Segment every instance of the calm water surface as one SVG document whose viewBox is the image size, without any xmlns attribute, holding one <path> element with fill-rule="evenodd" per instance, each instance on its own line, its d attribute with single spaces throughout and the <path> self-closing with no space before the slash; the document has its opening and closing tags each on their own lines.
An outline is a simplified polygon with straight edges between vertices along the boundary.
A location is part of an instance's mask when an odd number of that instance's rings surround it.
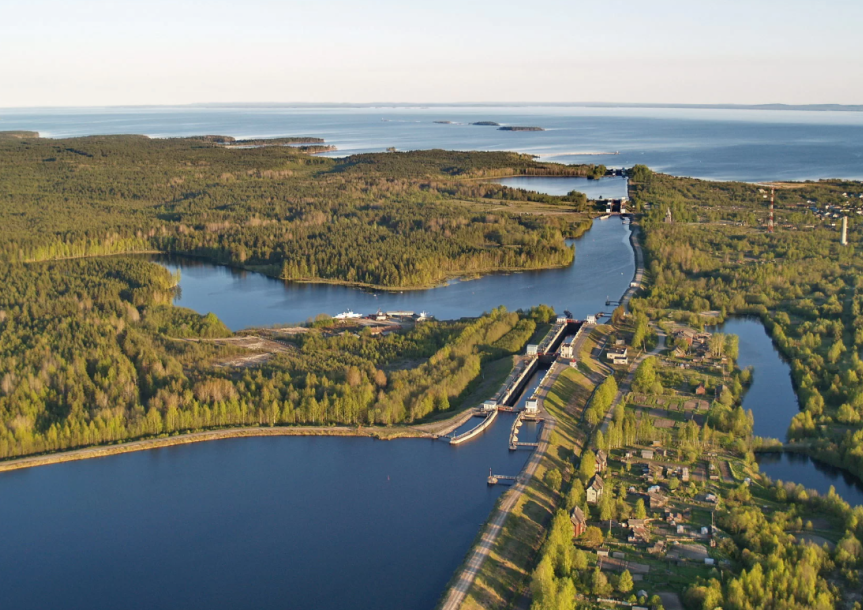
<svg viewBox="0 0 863 610">
<path fill-rule="evenodd" d="M 506 475 L 519 472 L 530 453 L 507 451 L 507 441 L 513 414 L 504 414 L 479 438 L 454 448 L 441 441 L 410 439 L 386 442 L 360 438 L 297 437 L 224 440 L 30 469 L 0 474 L 0 577 L 3 608 L 199 608 L 203 609 L 268 608 L 432 608 L 504 487 L 487 487 L 488 467 Z"/>
<path fill-rule="evenodd" d="M 669 174 L 724 180 L 758 181 L 776 179 L 863 178 L 863 113 L 749 110 L 545 107 L 325 108 L 293 108 L 274 106 L 241 106 L 210 108 L 182 107 L 153 107 L 49 109 L 0 109 L 0 130 L 22 129 L 39 131 L 50 138 L 99 134 L 144 134 L 160 137 L 217 134 L 239 137 L 318 136 L 339 147 L 337 155 L 396 149 L 512 150 L 537 155 L 543 160 L 567 163 L 594 163 L 627 168 L 639 162 Z M 467 124 L 486 119 L 504 124 L 545 127 L 543 132 L 511 132 Z M 454 124 L 435 124 L 434 120 L 448 120 Z"/>
<path fill-rule="evenodd" d="M 161 256 L 155 259 L 171 270 L 181 270 L 180 293 L 174 303 L 204 313 L 213 312 L 232 329 L 305 321 L 321 313 L 334 315 L 349 309 L 363 314 L 392 310 L 426 311 L 440 319 L 456 319 L 466 316 L 475 316 L 504 304 L 510 311 L 543 303 L 552 306 L 558 311 L 570 310 L 579 318 L 605 310 L 606 297 L 618 298 L 627 288 L 634 275 L 634 259 L 629 240 L 630 228 L 616 218 L 595 221 L 593 227 L 581 238 L 571 241 L 576 247 L 576 262 L 567 268 L 523 273 L 487 275 L 471 281 L 457 281 L 431 290 L 396 292 L 371 292 L 345 286 L 289 283 L 254 273 L 239 271 L 188 258 Z"/>
<path fill-rule="evenodd" d="M 755 319 L 731 319 L 723 325 L 720 332 L 739 335 L 739 367 L 744 368 L 751 366 L 754 368 L 753 382 L 745 396 L 743 403 L 744 409 L 752 409 L 754 416 L 754 432 L 756 436 L 769 437 L 785 440 L 791 420 L 799 411 L 799 403 L 793 387 L 790 367 L 773 345 L 772 341 L 760 321 Z"/>
<path fill-rule="evenodd" d="M 824 496 L 828 493 L 830 486 L 834 487 L 837 494 L 852 505 L 863 505 L 863 482 L 852 475 L 823 462 L 817 461 L 807 456 L 788 453 L 779 454 L 771 453 L 757 454 L 757 461 L 762 472 L 768 475 L 774 480 L 790 481 L 801 484 L 808 489 L 814 489 Z"/>
<path fill-rule="evenodd" d="M 225 440 L 63 464 L 0 474 L 0 567 L 3 608 L 303 608 L 342 610 L 346 608 L 433 608 L 504 488 L 485 485 L 489 467 L 501 474 L 517 474 L 531 453 L 507 451 L 513 414 L 502 413 L 483 435 L 456 448 L 440 441 L 409 439 L 385 442 L 359 438 L 296 437 Z M 634 272 L 628 227 L 617 220 L 601 222 L 577 241 L 577 262 L 568 269 L 490 277 L 427 291 L 378 296 L 344 287 L 287 284 L 251 273 L 236 273 L 222 267 L 184 262 L 168 263 L 183 270 L 181 305 L 216 313 L 233 328 L 304 319 L 319 312 L 336 312 L 351 306 L 358 311 L 393 308 L 426 309 L 444 317 L 474 316 L 502 303 L 513 309 L 544 302 L 582 314 L 602 310 L 606 296 L 622 294 Z M 535 439 L 536 427 L 531 423 L 522 429 L 522 439 Z M 539 382 L 539 373 L 530 381 L 528 392 Z"/>
<path fill-rule="evenodd" d="M 597 179 L 591 179 L 576 177 L 514 177 L 495 180 L 495 182 L 509 187 L 535 191 L 546 194 L 562 196 L 574 190 L 584 193 L 590 199 L 619 199 L 628 195 L 628 180 L 623 177 L 608 176 Z"/>
<path fill-rule="evenodd" d="M 743 408 L 752 409 L 754 416 L 754 435 L 784 440 L 792 418 L 799 412 L 799 404 L 792 383 L 790 367 L 773 345 L 761 322 L 755 319 L 731 319 L 722 326 L 721 332 L 739 335 L 739 365 L 743 368 L 750 366 L 754 368 L 753 383 L 744 398 Z M 786 454 L 756 454 L 761 471 L 775 480 L 792 481 L 825 495 L 832 484 L 837 493 L 852 505 L 863 504 L 863 483 L 851 475 L 829 465 L 802 455 Z"/>
</svg>

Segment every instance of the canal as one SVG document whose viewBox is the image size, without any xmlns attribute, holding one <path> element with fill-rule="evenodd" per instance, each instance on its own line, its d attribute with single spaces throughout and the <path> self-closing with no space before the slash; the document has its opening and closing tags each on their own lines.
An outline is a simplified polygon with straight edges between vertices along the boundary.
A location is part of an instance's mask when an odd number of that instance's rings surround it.
<svg viewBox="0 0 863 610">
<path fill-rule="evenodd" d="M 493 274 L 470 280 L 455 280 L 443 286 L 427 290 L 396 292 L 375 292 L 339 285 L 290 283 L 258 274 L 215 265 L 188 257 L 156 256 L 154 260 L 181 274 L 180 291 L 175 304 L 203 313 L 212 311 L 234 331 L 248 327 L 303 322 L 321 313 L 333 315 L 348 310 L 365 314 L 393 310 L 427 311 L 439 319 L 456 319 L 466 316 L 477 316 L 502 304 L 512 311 L 544 303 L 560 311 L 569 310 L 580 318 L 606 310 L 605 297 L 620 298 L 634 276 L 635 262 L 629 241 L 630 229 L 617 218 L 594 221 L 592 228 L 579 239 L 568 240 L 576 249 L 575 263 L 566 268 L 506 274 Z"/>
<path fill-rule="evenodd" d="M 421 439 L 377 441 L 366 438 L 300 437 L 230 439 L 0 473 L 0 567 L 3 607 L 16 608 L 241 608 L 432 608 L 506 486 L 487 486 L 488 468 L 503 474 L 518 474 L 531 452 L 507 450 L 514 413 L 501 413 L 495 423 L 476 439 L 453 448 L 444 442 Z M 234 328 L 302 320 L 321 312 L 387 309 L 427 310 L 441 318 L 475 316 L 502 303 L 512 309 L 544 302 L 582 316 L 602 310 L 607 295 L 620 296 L 633 277 L 634 265 L 628 226 L 614 219 L 598 221 L 588 233 L 574 241 L 577 261 L 567 269 L 489 276 L 425 291 L 376 295 L 353 288 L 289 284 L 261 276 L 181 259 L 167 264 L 182 271 L 180 305 L 215 313 Z M 536 438 L 535 424 L 524 425 L 523 439 Z M 527 392 L 539 382 L 537 376 L 529 382 Z"/>
</svg>

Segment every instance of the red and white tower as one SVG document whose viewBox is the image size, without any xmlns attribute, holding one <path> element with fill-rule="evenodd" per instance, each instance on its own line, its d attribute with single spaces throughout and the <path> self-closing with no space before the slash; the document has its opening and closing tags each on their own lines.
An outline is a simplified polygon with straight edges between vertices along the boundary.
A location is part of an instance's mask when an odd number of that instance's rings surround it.
<svg viewBox="0 0 863 610">
<path fill-rule="evenodd" d="M 775 189 L 771 187 L 770 205 L 769 209 L 768 228 L 768 233 L 773 233 L 774 229 L 774 197 Z"/>
</svg>

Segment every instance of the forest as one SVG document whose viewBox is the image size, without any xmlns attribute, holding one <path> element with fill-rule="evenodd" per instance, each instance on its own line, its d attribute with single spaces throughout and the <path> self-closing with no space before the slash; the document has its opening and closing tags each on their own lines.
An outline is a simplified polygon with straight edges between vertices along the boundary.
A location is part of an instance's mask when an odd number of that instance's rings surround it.
<svg viewBox="0 0 863 610">
<path fill-rule="evenodd" d="M 158 140 L 136 135 L 49 140 L 28 132 L 0 134 L 0 352 L 0 458 L 221 426 L 314 424 L 381 425 L 415 422 L 441 411 L 476 383 L 482 363 L 516 354 L 553 312 L 547 307 L 527 312 L 494 311 L 477 320 L 426 323 L 385 336 L 320 328 L 284 340 L 285 347 L 264 365 L 249 370 L 217 366 L 243 350 L 229 342 L 213 341 L 233 335 L 216 317 L 172 306 L 177 278 L 142 256 L 123 255 L 158 251 L 188 254 L 297 281 L 336 281 L 392 287 L 426 286 L 456 275 L 571 264 L 575 251 L 563 241 L 589 228 L 584 196 L 550 197 L 480 181 L 496 175 L 557 174 L 589 175 L 595 168 L 538 163 L 530 156 L 511 153 L 456 153 L 441 151 L 369 154 L 333 160 L 308 154 L 290 144 L 322 144 L 314 137 L 245 142 L 218 135 Z M 559 206 L 560 214 L 508 213 L 508 200 Z M 495 209 L 476 212 L 476 201 L 492 202 Z"/>
<path fill-rule="evenodd" d="M 243 349 L 207 341 L 232 335 L 213 314 L 202 315 L 171 305 L 176 278 L 163 268 L 140 257 L 123 256 L 25 264 L 12 262 L 0 270 L 0 414 L 0 458 L 222 426 L 312 424 L 374 425 L 416 422 L 434 412 L 442 412 L 477 379 L 483 362 L 507 357 L 521 350 L 540 322 L 545 324 L 553 313 L 548 307 L 513 313 L 499 308 L 478 319 L 447 322 L 430 321 L 386 336 L 350 332 L 326 333 L 317 328 L 284 342 L 287 349 L 261 367 L 241 370 L 213 365 Z"/>
<path fill-rule="evenodd" d="M 584 195 L 547 196 L 476 181 L 507 175 L 591 175 L 595 166 L 568 166 L 537 162 L 531 156 L 512 153 L 458 153 L 439 150 L 358 155 L 340 159 L 318 157 L 291 146 L 238 142 L 222 136 L 152 139 L 142 136 L 100 136 L 55 140 L 0 133 L 0 260 L 26 262 L 148 251 L 180 253 L 257 271 L 287 280 L 344 282 L 385 288 L 428 287 L 452 277 L 501 270 L 534 269 L 569 265 L 575 253 L 563 240 L 587 229 L 590 206 Z M 507 207 L 510 200 L 558 205 L 559 214 L 509 213 Z"/>
<path fill-rule="evenodd" d="M 760 317 L 780 352 L 789 360 L 801 410 L 790 425 L 789 439 L 819 458 L 863 477 L 863 320 L 863 266 L 858 205 L 849 194 L 863 193 L 863 184 L 844 181 L 827 181 L 779 184 L 776 189 L 775 232 L 767 232 L 767 199 L 769 187 L 740 183 L 717 183 L 644 172 L 632 186 L 635 203 L 643 213 L 650 284 L 645 296 L 634 300 L 633 307 L 659 316 L 670 312 L 688 311 L 693 324 L 702 325 L 709 319 L 699 315 L 717 311 L 719 320 L 735 314 Z M 849 245 L 841 245 L 837 219 L 823 211 L 849 215 Z M 672 222 L 665 222 L 667 210 L 671 210 Z"/>
</svg>

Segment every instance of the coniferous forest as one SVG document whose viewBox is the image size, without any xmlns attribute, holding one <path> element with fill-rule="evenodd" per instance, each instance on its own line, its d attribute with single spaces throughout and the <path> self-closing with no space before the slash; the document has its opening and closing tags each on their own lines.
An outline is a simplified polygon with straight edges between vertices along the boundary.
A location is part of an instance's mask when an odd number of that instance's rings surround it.
<svg viewBox="0 0 863 610">
<path fill-rule="evenodd" d="M 590 223 L 576 212 L 587 205 L 583 197 L 548 197 L 472 180 L 477 177 L 526 173 L 587 173 L 591 167 L 560 168 L 513 153 L 452 153 L 440 151 L 370 155 L 337 160 L 315 157 L 284 145 L 233 149 L 214 137 L 160 140 L 128 136 L 49 140 L 25 133 L 0 136 L 0 284 L 0 458 L 221 426 L 296 424 L 390 424 L 416 421 L 444 409 L 475 382 L 482 362 L 515 354 L 551 312 L 546 308 L 520 313 L 497 310 L 475 321 L 432 322 L 383 337 L 368 333 L 326 334 L 315 331 L 293 338 L 263 366 L 239 370 L 217 365 L 243 351 L 229 342 L 210 341 L 233 335 L 216 317 L 172 306 L 176 279 L 162 267 L 130 253 L 158 250 L 193 255 L 290 279 L 342 281 L 393 286 L 424 285 L 465 273 L 571 264 L 574 254 L 563 238 L 581 233 Z M 510 214 L 508 200 L 561 207 L 558 215 Z"/>
</svg>

